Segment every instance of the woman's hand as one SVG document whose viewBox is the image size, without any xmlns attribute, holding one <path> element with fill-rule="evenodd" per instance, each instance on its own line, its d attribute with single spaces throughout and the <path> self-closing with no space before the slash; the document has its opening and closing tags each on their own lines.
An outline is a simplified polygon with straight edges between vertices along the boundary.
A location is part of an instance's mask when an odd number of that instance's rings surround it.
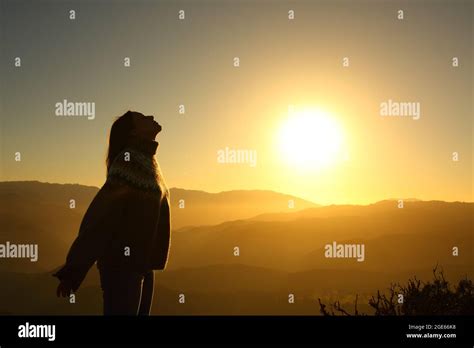
<svg viewBox="0 0 474 348">
<path fill-rule="evenodd" d="M 60 283 L 58 286 L 56 291 L 57 297 L 69 297 L 73 290 L 71 285 L 67 282 L 63 280 Z"/>
</svg>

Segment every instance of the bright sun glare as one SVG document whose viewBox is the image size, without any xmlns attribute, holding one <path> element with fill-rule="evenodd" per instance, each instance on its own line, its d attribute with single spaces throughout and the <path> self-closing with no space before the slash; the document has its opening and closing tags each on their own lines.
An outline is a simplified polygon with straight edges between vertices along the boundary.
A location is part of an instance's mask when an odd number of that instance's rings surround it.
<svg viewBox="0 0 474 348">
<path fill-rule="evenodd" d="M 280 152 L 287 163 L 299 169 L 310 170 L 319 169 L 333 164 L 340 158 L 341 154 L 343 139 L 342 131 L 334 117 L 325 111 L 318 109 L 305 109 L 290 112 L 288 117 L 281 127 L 279 137 Z"/>
</svg>

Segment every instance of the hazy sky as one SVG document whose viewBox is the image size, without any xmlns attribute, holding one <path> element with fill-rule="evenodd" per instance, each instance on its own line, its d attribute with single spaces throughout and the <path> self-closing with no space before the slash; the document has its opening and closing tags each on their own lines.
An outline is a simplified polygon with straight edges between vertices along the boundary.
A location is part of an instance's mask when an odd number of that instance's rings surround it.
<svg viewBox="0 0 474 348">
<path fill-rule="evenodd" d="M 472 33 L 473 6 L 471 1 L 275 1 L 265 0 L 243 1 L 23 1 L 1 0 L 1 112 L 2 120 L 1 157 L 1 180 L 33 180 L 101 186 L 105 179 L 105 160 L 108 133 L 113 119 L 130 109 L 153 115 L 163 125 L 157 157 L 169 186 L 216 192 L 235 189 L 268 189 L 295 195 L 320 203 L 368 203 L 388 198 L 410 198 L 472 201 L 473 148 L 472 63 Z M 288 117 L 288 104 L 301 108 L 321 108 L 339 124 L 347 157 L 325 167 L 311 170 L 292 165 L 281 153 L 280 127 Z M 380 103 L 388 100 L 420 103 L 420 118 L 380 116 Z M 75 102 L 95 102 L 95 118 L 55 116 L 55 104 L 64 100 Z M 257 165 L 218 163 L 217 151 L 227 148 L 256 150 Z M 178 20 L 178 10 L 185 10 L 185 20 Z M 124 57 L 131 57 L 131 67 L 124 67 Z M 459 57 L 459 67 L 452 67 L 452 57 Z M 69 20 L 70 9 L 76 10 L 76 20 Z M 404 20 L 397 19 L 399 8 L 404 10 Z M 21 57 L 21 67 L 15 67 L 15 57 Z M 234 57 L 240 57 L 240 67 L 234 67 Z M 349 57 L 349 67 L 343 67 L 343 57 Z M 295 18 L 288 20 L 288 10 L 294 10 Z M 453 152 L 459 152 L 459 161 L 452 161 Z M 179 104 L 185 105 L 185 114 L 179 114 Z M 21 162 L 15 161 L 15 152 L 21 152 Z"/>
</svg>

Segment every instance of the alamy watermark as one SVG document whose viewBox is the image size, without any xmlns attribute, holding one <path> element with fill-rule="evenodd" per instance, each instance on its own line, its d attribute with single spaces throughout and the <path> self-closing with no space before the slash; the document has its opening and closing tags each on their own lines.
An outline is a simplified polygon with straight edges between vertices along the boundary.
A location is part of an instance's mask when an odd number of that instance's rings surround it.
<svg viewBox="0 0 474 348">
<path fill-rule="evenodd" d="M 251 167 L 255 167 L 257 162 L 257 151 L 250 149 L 236 149 L 225 147 L 225 149 L 219 149 L 217 152 L 217 162 L 223 164 L 247 164 Z"/>
<path fill-rule="evenodd" d="M 400 102 L 392 101 L 390 98 L 388 101 L 384 101 L 380 103 L 380 116 L 403 117 L 410 117 L 414 120 L 418 120 L 421 116 L 421 111 L 420 102 Z"/>
<path fill-rule="evenodd" d="M 50 341 L 55 341 L 56 333 L 56 325 L 41 325 L 31 324 L 27 321 L 24 325 L 19 325 L 18 330 L 18 338 L 46 338 Z"/>
<path fill-rule="evenodd" d="M 38 262 L 38 244 L 13 244 L 8 241 L 4 244 L 0 244 L 0 258 L 29 258 L 31 262 Z"/>
<path fill-rule="evenodd" d="M 325 254 L 324 254 L 326 258 L 356 258 L 358 262 L 363 262 L 365 259 L 365 244 L 339 244 L 335 241 L 331 244 L 326 244 L 324 250 L 325 248 Z"/>
<path fill-rule="evenodd" d="M 55 116 L 86 116 L 89 121 L 95 119 L 95 102 L 70 102 L 65 99 L 61 102 L 57 102 L 55 105 Z"/>
</svg>

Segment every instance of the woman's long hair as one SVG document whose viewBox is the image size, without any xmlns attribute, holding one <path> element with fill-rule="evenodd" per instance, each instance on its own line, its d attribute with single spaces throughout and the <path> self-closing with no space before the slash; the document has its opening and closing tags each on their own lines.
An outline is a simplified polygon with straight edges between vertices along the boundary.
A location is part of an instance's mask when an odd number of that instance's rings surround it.
<svg viewBox="0 0 474 348">
<path fill-rule="evenodd" d="M 123 115 L 118 117 L 114 122 L 112 126 L 110 131 L 109 140 L 108 151 L 106 160 L 107 174 L 112 163 L 116 156 L 124 149 L 134 127 L 132 116 L 134 112 L 128 111 Z"/>
</svg>

